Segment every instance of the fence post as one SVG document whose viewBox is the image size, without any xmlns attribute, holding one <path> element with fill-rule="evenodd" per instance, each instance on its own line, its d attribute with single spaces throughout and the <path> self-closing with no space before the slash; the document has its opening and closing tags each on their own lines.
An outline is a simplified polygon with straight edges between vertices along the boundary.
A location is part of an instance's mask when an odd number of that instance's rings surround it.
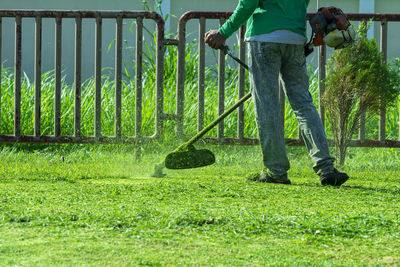
<svg viewBox="0 0 400 267">
<path fill-rule="evenodd" d="M 75 64 L 74 69 L 75 67 L 74 74 L 75 89 L 74 110 L 74 137 L 81 137 L 81 87 L 82 65 L 82 19 L 79 15 L 75 19 Z"/>
<path fill-rule="evenodd" d="M 363 144 L 365 142 L 366 136 L 365 138 L 366 130 L 366 113 L 364 112 L 360 114 L 359 125 L 359 139 L 361 144 Z M 367 21 L 365 20 L 363 20 L 362 23 L 367 23 Z M 360 99 L 360 108 L 361 106 L 361 101 Z M 367 32 L 364 33 L 367 34 Z"/>
<path fill-rule="evenodd" d="M 198 49 L 199 53 L 198 76 L 198 105 L 197 128 L 197 132 L 199 132 L 204 128 L 204 124 L 205 94 L 205 43 L 204 39 L 205 33 L 205 26 L 206 26 L 204 17 L 199 18 L 199 45 Z"/>
<path fill-rule="evenodd" d="M 121 104 L 122 84 L 122 37 L 123 39 L 122 32 L 122 23 L 123 21 L 120 15 L 116 20 L 116 32 L 115 55 L 115 133 L 115 137 L 121 138 L 122 134 L 122 128 L 121 130 L 122 123 L 121 119 L 122 111 L 121 113 L 122 107 L 121 109 L 122 102 Z"/>
<path fill-rule="evenodd" d="M 237 136 L 241 143 L 242 142 L 244 138 L 244 107 L 242 104 L 238 109 L 238 117 Z M 238 98 L 240 99 L 244 96 L 245 90 L 245 69 L 242 65 L 238 65 L 239 69 L 238 94 Z M 243 25 L 240 29 L 239 36 L 239 59 L 243 62 L 245 62 L 245 44 L 244 42 L 245 28 Z"/>
<path fill-rule="evenodd" d="M 14 134 L 18 139 L 21 135 L 21 67 L 22 59 L 21 61 L 22 39 L 22 21 L 21 16 L 17 16 L 15 20 L 15 46 L 14 79 L 15 79 L 14 84 Z"/>
<path fill-rule="evenodd" d="M 179 40 L 178 44 L 177 67 L 176 93 L 176 113 L 177 117 L 175 130 L 176 134 L 179 138 L 183 138 L 184 132 L 183 128 L 184 118 L 184 92 L 185 70 L 185 50 L 186 38 L 185 33 L 186 29 L 186 20 L 180 20 L 178 26 L 178 40 Z"/>
<path fill-rule="evenodd" d="M 55 34 L 55 81 L 54 104 L 54 136 L 59 137 L 61 134 L 61 85 L 62 57 L 62 21 L 61 17 L 56 17 Z"/>
<path fill-rule="evenodd" d="M 142 54 L 143 40 L 143 18 L 137 18 L 136 21 L 136 81 L 135 86 L 136 84 L 135 105 L 135 138 L 140 139 L 142 135 L 142 64 L 143 58 Z"/>
<path fill-rule="evenodd" d="M 219 48 L 218 53 L 218 116 L 220 116 L 224 111 L 225 89 L 225 53 L 221 50 Z M 224 137 L 224 120 L 223 120 L 218 124 L 217 135 L 217 139 L 221 142 Z M 224 19 L 220 19 L 220 27 L 222 26 L 225 20 Z"/>
<path fill-rule="evenodd" d="M 156 119 L 155 117 L 156 125 L 156 130 L 155 137 L 157 138 L 163 135 L 163 130 L 164 120 L 163 116 L 164 98 L 164 21 L 162 20 L 157 23 L 157 35 L 156 58 L 156 115 Z"/>
<path fill-rule="evenodd" d="M 36 17 L 35 20 L 35 65 L 34 69 L 35 77 L 35 98 L 34 103 L 35 101 L 34 122 L 34 136 L 38 138 L 41 134 L 41 82 L 42 50 L 42 20 L 40 17 Z"/>
<path fill-rule="evenodd" d="M 101 95 L 102 87 L 101 89 L 102 83 L 101 79 L 102 65 L 102 18 L 99 16 L 96 17 L 95 36 L 95 111 L 94 128 L 95 134 L 93 135 L 97 138 L 101 136 Z"/>
<path fill-rule="evenodd" d="M 143 88 L 142 80 L 143 76 L 143 65 L 142 67 L 143 59 L 143 18 L 137 18 L 136 21 L 136 75 L 135 80 L 136 78 L 135 87 L 136 85 L 135 102 L 135 136 L 138 141 L 136 145 L 135 152 L 135 159 L 140 162 L 141 156 L 141 149 L 142 127 L 142 110 Z"/>
<path fill-rule="evenodd" d="M 379 118 L 380 116 L 379 123 L 379 141 L 383 144 L 385 143 L 386 137 L 386 105 L 387 104 L 382 101 L 381 100 L 380 107 L 380 111 Z M 382 20 L 384 21 L 381 21 L 381 28 L 380 45 L 380 49 L 383 54 L 383 63 L 387 65 L 387 47 L 388 29 L 388 25 L 386 20 Z"/>
</svg>

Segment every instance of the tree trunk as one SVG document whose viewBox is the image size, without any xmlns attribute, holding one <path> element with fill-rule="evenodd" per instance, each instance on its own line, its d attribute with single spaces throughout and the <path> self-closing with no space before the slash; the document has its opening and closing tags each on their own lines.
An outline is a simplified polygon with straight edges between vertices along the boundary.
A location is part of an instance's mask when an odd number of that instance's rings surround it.
<svg viewBox="0 0 400 267">
<path fill-rule="evenodd" d="M 341 143 L 336 146 L 335 147 L 336 157 L 338 162 L 338 166 L 340 167 L 344 166 L 345 162 L 345 159 L 347 151 L 347 146 L 344 141 L 343 143 Z"/>
</svg>

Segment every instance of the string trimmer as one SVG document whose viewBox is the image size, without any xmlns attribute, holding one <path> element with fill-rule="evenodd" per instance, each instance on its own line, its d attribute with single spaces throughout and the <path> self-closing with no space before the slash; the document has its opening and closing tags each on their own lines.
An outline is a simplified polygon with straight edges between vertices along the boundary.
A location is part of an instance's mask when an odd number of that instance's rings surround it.
<svg viewBox="0 0 400 267">
<path fill-rule="evenodd" d="M 211 151 L 207 149 L 202 149 L 198 150 L 192 145 L 197 141 L 202 138 L 205 134 L 213 128 L 220 122 L 234 111 L 251 97 L 251 93 L 248 93 L 240 99 L 232 106 L 202 130 L 185 143 L 176 148 L 175 150 L 166 156 L 165 160 L 161 163 L 156 165 L 152 177 L 164 177 L 165 175 L 162 171 L 165 167 L 169 169 L 188 169 L 202 167 L 210 165 L 215 163 L 215 156 Z M 226 54 L 227 54 L 246 69 L 248 70 L 248 66 L 238 58 L 231 54 L 227 46 L 222 46 L 220 49 Z"/>
</svg>

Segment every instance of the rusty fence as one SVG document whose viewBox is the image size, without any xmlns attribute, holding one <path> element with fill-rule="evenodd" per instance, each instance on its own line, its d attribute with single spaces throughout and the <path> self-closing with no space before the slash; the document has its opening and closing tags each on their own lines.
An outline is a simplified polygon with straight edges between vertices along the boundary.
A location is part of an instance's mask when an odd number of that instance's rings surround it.
<svg viewBox="0 0 400 267">
<path fill-rule="evenodd" d="M 177 39 L 165 39 L 164 34 L 164 21 L 160 15 L 154 12 L 140 11 L 58 11 L 0 10 L 0 60 L 1 62 L 2 32 L 2 18 L 15 18 L 14 107 L 14 135 L 2 135 L 0 121 L 0 142 L 82 143 L 97 143 L 130 142 L 134 143 L 153 140 L 163 136 L 164 121 L 174 120 L 176 124 L 176 136 L 185 137 L 184 121 L 185 81 L 186 23 L 191 20 L 198 20 L 199 25 L 198 46 L 199 55 L 198 60 L 198 103 L 197 132 L 204 128 L 205 93 L 205 47 L 204 38 L 207 20 L 217 20 L 221 24 L 231 16 L 232 12 L 201 12 L 191 11 L 186 13 L 179 19 Z M 124 19 L 132 19 L 136 20 L 135 113 L 135 137 L 122 136 L 121 107 L 122 62 L 123 36 L 122 26 Z M 115 128 L 114 136 L 103 136 L 101 121 L 101 96 L 102 84 L 101 80 L 102 64 L 102 22 L 105 19 L 115 20 L 116 29 L 115 44 Z M 81 130 L 82 42 L 82 19 L 95 19 L 95 96 L 94 136 L 82 136 Z M 21 68 L 22 24 L 24 18 L 35 18 L 35 37 L 34 82 L 35 86 L 34 117 L 34 135 L 21 135 Z M 54 135 L 48 136 L 41 135 L 41 82 L 42 42 L 42 22 L 43 18 L 53 18 L 55 27 L 55 54 L 54 127 Z M 75 19 L 75 43 L 74 78 L 75 82 L 74 103 L 74 136 L 61 136 L 61 84 L 62 24 L 64 18 Z M 155 133 L 151 136 L 142 136 L 142 103 L 143 94 L 142 87 L 143 20 L 153 20 L 157 24 L 156 43 L 156 81 L 154 110 L 155 122 Z M 177 61 L 176 114 L 164 114 L 164 45 L 174 45 L 178 47 Z M 361 118 L 360 125 L 359 139 L 352 142 L 352 146 L 383 147 L 400 147 L 400 140 L 387 140 L 385 131 L 386 119 L 386 109 L 382 107 L 379 125 L 379 140 L 365 140 L 365 119 Z M 258 140 L 254 138 L 246 138 L 244 131 L 244 108 L 240 107 L 237 114 L 237 130 L 236 137 L 224 137 L 224 122 L 219 123 L 216 138 L 205 138 L 209 143 L 232 144 L 257 144 Z M 352 21 L 364 21 L 371 20 L 381 22 L 380 46 L 386 61 L 387 57 L 388 35 L 388 23 L 400 20 L 400 14 L 347 14 Z M 225 90 L 225 55 L 218 51 L 218 114 L 222 114 L 224 110 Z M 326 48 L 322 46 L 319 50 L 319 80 L 325 80 Z M 239 74 L 237 98 L 243 97 L 245 93 L 245 69 L 239 66 Z M 239 30 L 239 59 L 245 61 L 244 26 Z M 303 145 L 300 138 L 287 140 L 290 145 Z M 325 123 L 325 111 L 321 102 L 319 107 L 321 118 Z M 285 101 L 285 97 L 281 88 L 280 99 L 283 112 Z M 324 90 L 320 82 L 319 94 L 323 94 Z M 1 113 L 1 84 L 0 86 L 0 115 Z"/>
<path fill-rule="evenodd" d="M 160 15 L 154 12 L 104 11 L 59 11 L 55 10 L 43 11 L 13 10 L 0 10 L 0 58 L 1 60 L 2 28 L 2 18 L 15 18 L 14 93 L 14 135 L 0 135 L 0 142 L 37 142 L 60 143 L 115 142 L 135 142 L 142 139 L 154 139 L 162 136 L 163 120 L 163 113 L 164 45 L 169 43 L 164 37 L 164 21 Z M 121 137 L 121 95 L 122 75 L 123 19 L 134 19 L 136 23 L 136 62 L 135 71 L 136 75 L 135 110 L 135 137 Z M 34 82 L 35 86 L 34 135 L 21 135 L 21 69 L 22 23 L 25 18 L 35 18 Z M 153 20 L 157 24 L 156 43 L 156 54 L 155 123 L 155 133 L 151 136 L 142 136 L 142 100 L 143 94 L 142 89 L 143 71 L 142 67 L 143 43 L 143 19 Z M 55 27 L 55 58 L 54 67 L 55 79 L 54 102 L 54 135 L 48 136 L 41 135 L 41 97 L 42 31 L 42 21 L 46 18 L 53 18 Z M 102 59 L 102 22 L 106 19 L 115 21 L 115 117 L 114 136 L 103 136 L 101 123 Z M 94 72 L 95 78 L 94 136 L 82 136 L 81 131 L 82 49 L 82 22 L 89 19 L 95 20 L 95 61 Z M 70 38 L 75 40 L 74 79 L 75 88 L 74 97 L 74 136 L 61 136 L 61 93 L 62 79 L 61 75 L 62 67 L 62 29 L 63 19 L 75 19 L 75 35 Z M 0 88 L 0 113 L 1 111 L 1 86 Z"/>
</svg>

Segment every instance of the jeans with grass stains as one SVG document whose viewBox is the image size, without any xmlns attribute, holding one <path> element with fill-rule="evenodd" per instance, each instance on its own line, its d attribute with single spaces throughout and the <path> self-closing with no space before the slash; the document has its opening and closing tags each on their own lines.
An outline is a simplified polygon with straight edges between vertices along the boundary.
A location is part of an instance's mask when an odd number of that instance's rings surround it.
<svg viewBox="0 0 400 267">
<path fill-rule="evenodd" d="M 315 106 L 314 107 L 312 96 L 308 90 L 309 86 L 309 79 L 306 67 L 306 61 L 304 53 L 304 47 L 300 45 L 260 42 L 248 42 L 250 77 L 250 84 L 254 102 L 256 119 L 263 157 L 263 162 L 268 174 L 272 177 L 282 177 L 286 176 L 290 166 L 285 147 L 284 132 L 280 111 L 279 92 L 279 74 L 282 79 L 285 93 L 287 97 L 299 123 L 301 134 L 310 155 L 315 164 L 313 169 L 317 174 L 328 173 L 334 170 L 333 164 L 334 158 L 330 156 L 326 135 L 320 118 Z"/>
</svg>

